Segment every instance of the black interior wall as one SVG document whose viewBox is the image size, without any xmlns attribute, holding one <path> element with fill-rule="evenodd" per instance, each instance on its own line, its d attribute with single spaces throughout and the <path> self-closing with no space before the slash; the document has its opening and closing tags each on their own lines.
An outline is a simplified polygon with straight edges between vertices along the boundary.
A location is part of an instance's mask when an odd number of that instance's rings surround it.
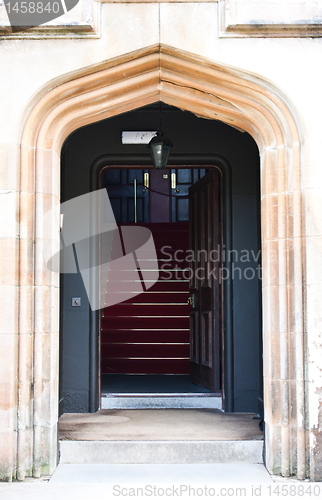
<svg viewBox="0 0 322 500">
<path fill-rule="evenodd" d="M 232 248 L 236 251 L 230 257 L 234 264 L 233 299 L 234 405 L 234 411 L 245 412 L 258 412 L 258 399 L 262 394 L 261 327 L 261 282 L 257 279 L 260 260 L 260 223 L 259 154 L 256 144 L 251 136 L 217 121 L 203 119 L 187 112 L 163 105 L 162 110 L 162 121 L 165 126 L 165 132 L 173 142 L 172 155 L 220 154 L 227 159 L 232 168 Z M 117 155 L 145 155 L 149 158 L 146 145 L 123 145 L 121 141 L 122 130 L 156 130 L 159 122 L 159 105 L 154 105 L 86 126 L 73 132 L 66 140 L 62 149 L 61 196 L 62 202 L 90 192 L 90 170 L 95 159 L 104 154 Z M 89 353 L 90 309 L 80 274 L 61 274 L 61 313 L 60 384 L 62 400 L 61 412 L 89 412 Z M 71 307 L 71 297 L 82 297 L 82 307 Z"/>
</svg>

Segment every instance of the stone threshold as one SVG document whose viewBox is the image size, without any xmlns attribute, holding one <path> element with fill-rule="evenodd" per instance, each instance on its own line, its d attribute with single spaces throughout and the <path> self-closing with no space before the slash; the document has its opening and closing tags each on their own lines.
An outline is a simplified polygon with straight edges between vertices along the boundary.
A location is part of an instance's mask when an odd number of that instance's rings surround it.
<svg viewBox="0 0 322 500">
<path fill-rule="evenodd" d="M 101 409 L 181 409 L 198 408 L 222 410 L 222 397 L 217 394 L 202 393 L 194 394 L 155 394 L 102 394 L 101 401 Z"/>
<path fill-rule="evenodd" d="M 236 463 L 263 464 L 263 440 L 255 440 L 229 441 L 224 441 L 60 441 L 60 464 L 185 464 Z"/>
</svg>

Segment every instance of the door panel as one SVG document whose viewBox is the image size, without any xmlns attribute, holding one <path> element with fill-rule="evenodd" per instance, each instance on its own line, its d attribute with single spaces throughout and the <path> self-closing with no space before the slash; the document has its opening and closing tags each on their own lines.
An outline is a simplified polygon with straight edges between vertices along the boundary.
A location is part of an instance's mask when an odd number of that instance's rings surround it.
<svg viewBox="0 0 322 500">
<path fill-rule="evenodd" d="M 189 236 L 190 248 L 193 252 L 194 259 L 191 263 L 190 290 L 191 303 L 190 318 L 190 335 L 191 347 L 190 352 L 191 382 L 216 392 L 221 392 L 221 335 L 222 323 L 220 302 L 221 292 L 221 285 L 219 281 L 219 266 L 218 249 L 221 245 L 220 208 L 220 175 L 217 169 L 212 169 L 209 173 L 189 188 L 190 232 Z M 210 260 L 210 256 L 216 257 Z"/>
<path fill-rule="evenodd" d="M 199 364 L 199 312 L 197 311 L 192 311 L 190 314 L 190 360 L 196 364 Z"/>
<path fill-rule="evenodd" d="M 206 173 L 206 168 L 194 168 L 196 169 L 180 167 L 182 168 L 171 168 L 171 176 L 175 176 L 171 181 L 171 200 L 172 222 L 187 222 L 189 219 L 189 195 L 188 197 L 189 187 L 203 177 Z"/>
<path fill-rule="evenodd" d="M 134 177 L 137 181 L 137 188 L 136 192 L 137 200 L 137 223 L 143 223 L 148 222 L 149 218 L 149 193 L 144 187 L 144 181 L 143 179 L 144 173 L 148 172 L 148 169 L 136 168 L 124 168 L 120 169 L 110 168 L 104 168 L 101 173 L 101 188 L 106 188 L 108 193 L 115 218 L 117 223 L 134 223 Z"/>
<path fill-rule="evenodd" d="M 150 189 L 149 193 L 150 197 L 149 221 L 153 223 L 167 223 L 171 222 L 171 217 L 170 204 L 171 200 L 170 183 L 170 171 L 166 170 L 159 171 L 154 169 L 149 169 L 149 181 Z"/>
<path fill-rule="evenodd" d="M 201 316 L 201 327 L 202 343 L 201 341 L 202 347 L 202 365 L 212 368 L 213 364 L 212 347 L 212 331 L 210 331 L 210 326 L 212 322 L 212 317 L 211 312 L 203 312 Z"/>
</svg>

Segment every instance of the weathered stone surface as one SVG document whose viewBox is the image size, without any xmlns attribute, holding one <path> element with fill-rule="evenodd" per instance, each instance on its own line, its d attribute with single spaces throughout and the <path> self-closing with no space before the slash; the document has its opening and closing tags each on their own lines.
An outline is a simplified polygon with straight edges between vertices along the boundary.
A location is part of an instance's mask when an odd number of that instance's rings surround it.
<svg viewBox="0 0 322 500">
<path fill-rule="evenodd" d="M 17 350 L 11 359 L 8 347 L 0 352 L 3 380 L 9 380 L 10 387 L 4 386 L 2 403 L 10 405 L 0 424 L 4 444 L 1 448 L 2 477 L 8 479 L 52 470 L 55 459 L 55 430 L 58 367 L 57 359 L 59 306 L 58 279 L 48 274 L 43 263 L 43 248 L 49 242 L 57 246 L 58 220 L 44 227 L 43 216 L 45 211 L 59 201 L 59 157 L 63 140 L 76 128 L 160 100 L 208 119 L 217 119 L 248 132 L 255 138 L 261 153 L 262 236 L 263 248 L 263 322 L 266 445 L 267 468 L 272 472 L 320 478 L 321 393 L 321 276 L 319 262 L 322 247 L 320 130 L 319 117 L 322 111 L 320 95 L 320 69 L 316 63 L 320 59 L 322 42 L 318 39 L 252 39 L 252 33 L 242 40 L 218 38 L 218 2 L 141 4 L 133 3 L 102 3 L 102 37 L 94 40 L 10 40 L 3 38 L 0 47 L 0 66 L 6 70 L 1 81 L 1 123 L 0 174 L 1 234 L 2 242 L 0 302 L 1 335 L 15 334 Z M 30 32 L 22 37 L 38 37 Z"/>
<path fill-rule="evenodd" d="M 0 3 L 0 35 L 7 38 L 60 37 L 76 38 L 95 37 L 99 36 L 99 3 L 93 0 L 80 0 L 75 7 L 61 16 L 37 27 L 32 27 L 24 31 L 13 33 L 12 32 L 8 17 L 4 3 Z"/>
<path fill-rule="evenodd" d="M 306 36 L 321 36 L 322 8 L 315 0 L 283 0 L 283 2 L 276 0 L 271 0 L 263 2 L 260 0 L 221 0 L 221 36 L 253 36 L 262 37 L 273 36 L 277 37 Z"/>
</svg>

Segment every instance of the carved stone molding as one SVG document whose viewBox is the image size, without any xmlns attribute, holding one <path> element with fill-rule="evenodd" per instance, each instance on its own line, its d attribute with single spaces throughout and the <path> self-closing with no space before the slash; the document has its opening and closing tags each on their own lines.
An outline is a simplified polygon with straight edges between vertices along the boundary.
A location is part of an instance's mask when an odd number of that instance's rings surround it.
<svg viewBox="0 0 322 500">
<path fill-rule="evenodd" d="M 16 33 L 12 32 L 4 4 L 5 0 L 0 0 L 0 39 L 82 38 L 98 38 L 100 34 L 100 3 L 111 3 L 115 4 L 122 3 L 132 4 L 149 3 L 172 3 L 176 4 L 195 3 L 219 3 L 219 37 L 223 38 L 232 37 L 275 37 L 279 38 L 292 37 L 322 37 L 322 5 L 315 0 L 217 0 L 81 0 L 71 11 L 56 19 L 40 26 Z M 215 25 L 218 19 L 213 19 Z"/>
<path fill-rule="evenodd" d="M 19 32 L 12 32 L 5 6 L 4 4 L 5 0 L 0 0 L 0 39 L 21 39 L 76 38 L 99 38 L 100 34 L 100 3 L 95 0 L 80 0 L 75 7 L 65 14 L 45 24 Z"/>
<path fill-rule="evenodd" d="M 219 10 L 220 30 L 220 37 L 276 37 L 280 38 L 291 37 L 318 37 L 322 36 L 322 7 L 321 3 L 313 0 L 220 0 Z"/>
</svg>

